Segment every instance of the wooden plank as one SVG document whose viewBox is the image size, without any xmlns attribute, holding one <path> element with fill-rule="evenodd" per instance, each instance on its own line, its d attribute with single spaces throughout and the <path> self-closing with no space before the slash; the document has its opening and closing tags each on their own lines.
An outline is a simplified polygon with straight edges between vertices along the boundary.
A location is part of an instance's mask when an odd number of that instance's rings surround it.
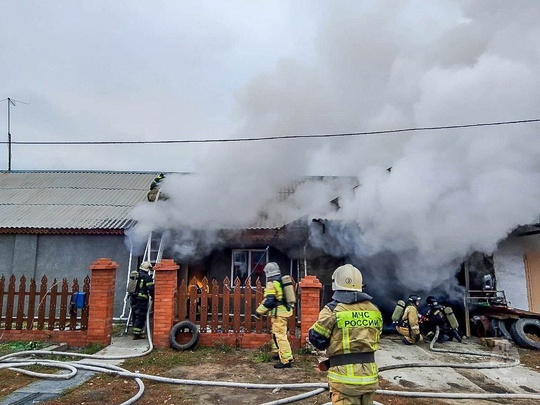
<svg viewBox="0 0 540 405">
<path fill-rule="evenodd" d="M 36 290 L 37 288 L 35 279 L 31 278 L 30 286 L 28 296 L 28 312 L 26 329 L 29 330 L 33 329 L 34 318 L 35 314 L 35 307 L 37 295 L 36 294 Z"/>
<path fill-rule="evenodd" d="M 65 277 L 62 281 L 61 293 L 60 302 L 59 325 L 59 330 L 65 330 L 68 308 L 68 302 L 69 288 L 67 280 Z"/>
<path fill-rule="evenodd" d="M 69 321 L 69 330 L 76 330 L 77 324 L 77 319 L 78 311 L 73 300 L 74 295 L 79 292 L 79 287 L 78 280 L 76 277 L 73 281 L 71 292 L 70 316 Z"/>
<path fill-rule="evenodd" d="M 46 307 L 47 291 L 47 277 L 43 276 L 41 280 L 40 286 L 40 290 L 38 308 L 38 319 L 37 330 L 44 330 L 45 311 Z"/>
<path fill-rule="evenodd" d="M 6 307 L 6 311 L 5 330 L 11 330 L 12 326 L 13 318 L 14 305 L 15 291 L 15 282 L 16 280 L 14 275 L 12 275 L 9 280 L 8 289 L 7 303 Z"/>
<path fill-rule="evenodd" d="M 83 308 L 81 311 L 81 330 L 87 330 L 88 326 L 88 320 L 89 310 L 88 305 L 90 298 L 90 277 L 86 276 L 83 283 L 83 291 L 85 294 L 85 303 Z"/>
<path fill-rule="evenodd" d="M 54 328 L 56 321 L 57 295 L 58 297 L 58 283 L 55 278 L 51 287 L 50 292 L 49 308 L 48 315 L 48 325 L 47 330 L 54 330 Z"/>
<path fill-rule="evenodd" d="M 241 318 L 240 320 L 241 314 L 240 304 L 241 302 L 241 288 L 240 284 L 241 282 L 239 278 L 237 277 L 234 282 L 233 310 L 233 330 L 236 334 L 240 332 Z"/>
<path fill-rule="evenodd" d="M 222 330 L 223 333 L 228 333 L 230 328 L 230 319 L 229 315 L 230 311 L 230 282 L 228 277 L 226 277 L 223 283 L 224 287 L 223 292 L 223 302 L 222 317 L 222 321 L 223 325 Z"/>
<path fill-rule="evenodd" d="M 16 330 L 22 330 L 22 326 L 24 318 L 25 301 L 26 295 L 26 277 L 23 275 L 20 279 L 19 285 L 19 289 L 17 295 L 17 308 L 16 321 L 15 326 Z"/>
</svg>

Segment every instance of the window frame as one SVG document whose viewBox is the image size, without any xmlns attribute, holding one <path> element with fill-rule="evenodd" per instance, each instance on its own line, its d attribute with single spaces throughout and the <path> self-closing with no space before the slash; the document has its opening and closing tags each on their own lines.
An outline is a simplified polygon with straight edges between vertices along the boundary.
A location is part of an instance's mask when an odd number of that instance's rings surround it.
<svg viewBox="0 0 540 405">
<path fill-rule="evenodd" d="M 243 252 L 247 253 L 248 258 L 247 261 L 247 274 L 244 279 L 240 278 L 241 280 L 241 284 L 242 288 L 246 279 L 251 277 L 252 273 L 253 267 L 256 263 L 253 262 L 253 253 L 263 253 L 265 257 L 262 264 L 265 265 L 269 262 L 269 253 L 267 249 L 257 249 L 245 248 L 243 249 L 232 249 L 231 256 L 231 263 L 230 276 L 231 284 L 234 284 L 235 278 L 235 254 L 241 253 Z M 252 279 L 252 285 L 253 287 L 257 280 Z M 261 279 L 261 283 L 265 284 L 265 278 Z"/>
</svg>

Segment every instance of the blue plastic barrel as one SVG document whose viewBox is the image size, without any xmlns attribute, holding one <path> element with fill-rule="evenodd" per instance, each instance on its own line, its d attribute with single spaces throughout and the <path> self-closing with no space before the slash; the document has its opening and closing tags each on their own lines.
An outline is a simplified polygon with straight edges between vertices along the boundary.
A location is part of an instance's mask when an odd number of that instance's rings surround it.
<svg viewBox="0 0 540 405">
<path fill-rule="evenodd" d="M 85 302 L 85 292 L 75 292 L 73 295 L 73 301 L 76 309 L 80 309 L 84 308 Z"/>
</svg>

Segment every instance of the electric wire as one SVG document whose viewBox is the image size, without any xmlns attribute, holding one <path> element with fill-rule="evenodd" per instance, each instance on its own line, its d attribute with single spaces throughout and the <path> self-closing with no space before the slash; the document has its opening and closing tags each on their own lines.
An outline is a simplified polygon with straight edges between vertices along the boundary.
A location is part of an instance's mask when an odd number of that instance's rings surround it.
<svg viewBox="0 0 540 405">
<path fill-rule="evenodd" d="M 485 127 L 534 123 L 540 122 L 540 118 L 529 119 L 506 121 L 490 122 L 436 126 L 415 127 L 396 129 L 355 132 L 339 133 L 296 135 L 264 136 L 260 137 L 229 138 L 170 140 L 154 140 L 132 141 L 11 141 L 10 143 L 14 145 L 99 145 L 154 144 L 174 144 L 197 143 L 224 143 L 247 142 L 281 140 L 306 139 L 349 137 L 380 135 L 413 132 L 435 131 Z M 7 141 L 1 141 L 0 144 L 7 144 Z"/>
</svg>

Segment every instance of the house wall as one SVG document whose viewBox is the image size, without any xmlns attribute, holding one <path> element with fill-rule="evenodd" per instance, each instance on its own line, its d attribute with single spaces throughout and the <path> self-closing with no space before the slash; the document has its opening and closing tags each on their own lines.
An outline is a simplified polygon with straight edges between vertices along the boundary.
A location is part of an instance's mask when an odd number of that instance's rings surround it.
<svg viewBox="0 0 540 405">
<path fill-rule="evenodd" d="M 116 280 L 116 289 L 114 311 L 115 316 L 119 316 L 122 310 L 126 281 L 128 272 L 129 252 L 124 243 L 124 235 L 57 235 L 35 234 L 2 234 L 0 238 L 0 253 L 2 260 L 0 273 L 8 277 L 13 274 L 18 278 L 23 275 L 27 278 L 33 278 L 39 280 L 44 274 L 51 282 L 55 277 L 57 280 L 78 278 L 80 286 L 85 278 L 90 275 L 89 267 L 98 257 L 109 257 L 119 264 Z M 137 265 L 135 257 L 133 267 Z"/>
<path fill-rule="evenodd" d="M 537 252 L 540 251 L 540 235 L 531 235 L 533 236 L 515 237 L 511 237 L 501 243 L 493 256 L 494 260 L 495 273 L 497 285 L 497 289 L 505 291 L 507 300 L 510 306 L 518 309 L 529 310 L 528 293 L 527 283 L 525 269 L 524 256 L 526 252 L 531 251 Z"/>
</svg>

